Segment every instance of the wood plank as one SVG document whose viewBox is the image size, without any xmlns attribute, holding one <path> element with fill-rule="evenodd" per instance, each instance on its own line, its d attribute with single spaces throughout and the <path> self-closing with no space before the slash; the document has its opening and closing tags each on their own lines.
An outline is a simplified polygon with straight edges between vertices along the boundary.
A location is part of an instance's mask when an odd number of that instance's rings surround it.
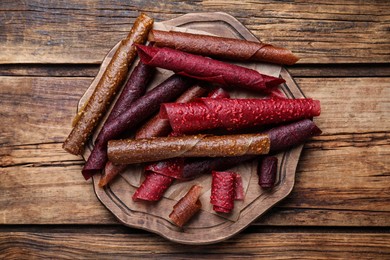
<svg viewBox="0 0 390 260">
<path fill-rule="evenodd" d="M 44 232 L 0 232 L 0 257 L 8 259 L 33 258 L 56 258 L 60 256 L 66 258 L 113 258 L 117 259 L 126 258 L 136 258 L 181 259 L 190 257 L 200 259 L 215 259 L 216 257 L 226 259 L 246 258 L 285 259 L 385 259 L 390 258 L 390 233 L 363 233 L 325 232 L 276 232 L 268 231 L 257 233 L 242 233 L 224 242 L 215 245 L 197 246 L 179 245 L 168 241 L 156 235 L 140 233 L 133 233 L 133 230 L 129 230 L 124 233 L 99 231 L 94 233 L 75 233 L 73 229 L 71 232 L 60 232 L 56 233 Z"/>
<path fill-rule="evenodd" d="M 71 128 L 72 117 L 76 112 L 77 103 L 83 93 L 88 87 L 93 78 L 53 78 L 49 79 L 30 77 L 2 77 L 0 80 L 1 84 L 0 89 L 1 116 L 2 120 L 0 135 L 0 145 L 13 145 L 33 143 L 62 142 L 67 135 Z"/>
<path fill-rule="evenodd" d="M 52 77 L 95 77 L 99 70 L 99 65 L 95 64 L 0 64 L 0 76 L 17 76 Z"/>
<path fill-rule="evenodd" d="M 190 12 L 226 12 L 236 17 L 260 39 L 275 45 L 287 47 L 302 58 L 300 63 L 385 63 L 390 61 L 390 40 L 388 34 L 390 11 L 386 1 L 372 1 L 343 0 L 336 5 L 326 2 L 294 0 L 288 3 L 277 1 L 255 1 L 245 0 L 233 3 L 226 1 L 172 1 L 157 4 L 153 1 L 138 1 L 129 3 L 117 0 L 106 1 L 97 3 L 91 0 L 81 2 L 74 0 L 54 4 L 41 0 L 36 0 L 27 2 L 5 0 L 0 3 L 1 28 L 0 33 L 0 44 L 3 50 L 0 54 L 0 64 L 27 63 L 68 63 L 99 64 L 110 48 L 126 35 L 139 11 L 145 11 L 159 21 L 171 19 Z"/>
<path fill-rule="evenodd" d="M 390 93 L 389 82 L 390 78 L 294 78 L 307 97 L 321 100 L 321 116 L 314 120 L 322 130 L 325 135 L 345 133 L 348 134 L 377 132 L 375 133 L 387 132 L 390 128 L 390 121 L 386 120 L 390 112 Z"/>
<path fill-rule="evenodd" d="M 251 226 L 297 226 L 304 227 L 311 226 L 338 227 L 388 227 L 390 223 L 389 224 L 390 213 L 385 211 L 352 210 L 329 209 L 325 208 L 321 209 L 310 208 L 288 207 L 288 200 L 284 200 L 280 204 L 258 219 Z"/>
<path fill-rule="evenodd" d="M 58 162 L 51 166 L 45 166 L 37 167 L 33 165 L 26 165 L 25 167 L 9 168 L 0 168 L 0 179 L 4 182 L 0 185 L 2 190 L 0 202 L 0 223 L 5 224 L 68 224 L 73 222 L 87 224 L 115 223 L 114 217 L 104 207 L 97 199 L 94 193 L 92 184 L 85 181 L 80 174 L 81 169 L 81 165 L 75 165 L 71 160 L 63 163 Z"/>
</svg>

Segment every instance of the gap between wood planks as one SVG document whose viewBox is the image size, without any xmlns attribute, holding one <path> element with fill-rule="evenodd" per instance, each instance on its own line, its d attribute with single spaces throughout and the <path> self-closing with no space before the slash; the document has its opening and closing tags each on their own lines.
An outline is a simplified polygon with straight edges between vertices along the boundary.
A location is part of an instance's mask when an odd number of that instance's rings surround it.
<svg viewBox="0 0 390 260">
<path fill-rule="evenodd" d="M 293 66 L 288 66 L 286 67 L 293 77 L 373 77 L 390 77 L 390 65 L 381 63 L 351 64 L 296 64 Z M 22 76 L 45 77 L 95 77 L 99 69 L 100 64 L 0 64 L 0 76 Z"/>
<path fill-rule="evenodd" d="M 57 224 L 48 225 L 42 224 L 38 224 L 18 225 L 12 224 L 10 225 L 2 225 L 0 232 L 14 232 L 49 233 L 72 233 L 95 234 L 125 234 L 130 233 L 147 234 L 151 234 L 150 232 L 140 229 L 127 227 L 121 224 L 95 224 L 91 225 L 87 224 L 69 224 L 71 225 Z M 264 233 L 390 233 L 390 227 L 383 227 L 361 226 L 357 227 L 353 226 L 349 227 L 341 226 L 335 226 L 331 227 L 327 226 L 269 226 L 252 225 L 242 231 L 242 233 L 255 233 L 259 232 Z"/>
</svg>

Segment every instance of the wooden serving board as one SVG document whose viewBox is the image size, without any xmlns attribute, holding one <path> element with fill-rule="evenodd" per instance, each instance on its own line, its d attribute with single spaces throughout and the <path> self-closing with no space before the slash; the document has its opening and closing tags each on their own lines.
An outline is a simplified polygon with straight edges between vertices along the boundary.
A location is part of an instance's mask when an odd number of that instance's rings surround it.
<svg viewBox="0 0 390 260">
<path fill-rule="evenodd" d="M 125 225 L 150 231 L 158 234 L 168 239 L 179 243 L 192 244 L 206 244 L 215 243 L 226 239 L 238 233 L 290 193 L 294 185 L 295 173 L 298 162 L 303 146 L 299 146 L 284 153 L 279 154 L 277 185 L 270 191 L 263 190 L 258 186 L 256 176 L 253 172 L 256 166 L 255 161 L 239 170 L 250 171 L 249 182 L 246 191 L 246 197 L 239 210 L 234 217 L 215 214 L 209 210 L 202 209 L 182 230 L 169 221 L 168 216 L 177 200 L 176 197 L 169 196 L 156 203 L 134 202 L 131 197 L 135 189 L 131 179 L 134 172 L 141 170 L 136 166 L 125 173 L 117 177 L 114 181 L 104 188 L 97 186 L 101 175 L 94 175 L 93 180 L 94 190 L 100 201 Z M 235 18 L 225 13 L 192 13 L 174 19 L 156 24 L 157 28 L 174 26 L 184 29 L 195 30 L 226 37 L 244 39 L 251 41 L 260 41 Z M 286 80 L 281 89 L 288 98 L 300 98 L 305 96 L 291 77 L 287 70 L 279 67 L 278 75 Z M 84 95 L 80 100 L 78 108 L 79 110 L 93 91 L 103 72 L 113 55 L 118 45 L 118 43 L 107 55 L 103 61 L 99 72 Z M 83 158 L 87 159 L 93 146 L 93 141 L 87 147 Z M 255 68 L 270 68 L 275 71 L 274 65 L 255 64 Z M 168 76 L 161 72 L 156 78 L 160 82 Z"/>
</svg>

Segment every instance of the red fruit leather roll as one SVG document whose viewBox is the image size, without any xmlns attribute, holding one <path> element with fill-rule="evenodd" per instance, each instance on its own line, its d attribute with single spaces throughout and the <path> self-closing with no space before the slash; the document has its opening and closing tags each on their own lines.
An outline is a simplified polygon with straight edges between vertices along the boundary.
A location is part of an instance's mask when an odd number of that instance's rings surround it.
<svg viewBox="0 0 390 260">
<path fill-rule="evenodd" d="M 170 214 L 169 217 L 173 223 L 180 227 L 182 227 L 201 209 L 202 205 L 199 199 L 201 193 L 202 187 L 199 185 L 193 185 L 184 197 L 183 197 L 173 206 L 173 210 Z"/>
<path fill-rule="evenodd" d="M 158 114 L 157 114 L 140 128 L 137 132 L 135 138 L 136 139 L 155 137 L 162 136 L 167 136 L 172 130 L 169 123 L 167 119 L 160 118 Z M 207 91 L 205 88 L 195 85 L 184 92 L 176 101 L 178 103 L 186 103 L 191 101 L 204 95 Z"/>
<path fill-rule="evenodd" d="M 168 48 L 164 48 L 150 47 L 141 45 L 137 45 L 138 53 L 142 61 L 146 64 L 174 71 L 178 74 L 206 81 L 220 84 L 224 86 L 233 86 L 245 88 L 250 90 L 259 91 L 265 93 L 271 93 L 273 88 L 286 81 L 282 79 L 262 74 L 255 70 L 201 56 L 188 53 Z"/>
<path fill-rule="evenodd" d="M 177 157 L 231 157 L 245 155 L 259 155 L 268 153 L 270 144 L 268 136 L 263 134 L 240 134 L 236 135 L 213 136 L 211 135 L 195 135 L 172 137 L 163 137 L 140 139 L 111 140 L 108 144 L 108 157 L 111 162 L 118 164 L 130 164 L 157 161 Z"/>
<path fill-rule="evenodd" d="M 227 171 L 223 172 L 213 171 L 212 174 L 212 178 L 211 191 L 210 202 L 213 206 L 214 211 L 219 212 L 225 213 L 229 213 L 234 207 L 235 187 L 235 183 L 236 173 Z"/>
<path fill-rule="evenodd" d="M 259 185 L 263 188 L 273 188 L 276 180 L 277 170 L 277 165 L 278 161 L 277 157 L 271 156 L 264 156 L 260 162 L 259 162 L 257 171 L 259 178 L 259 182 L 258 180 Z"/>
<path fill-rule="evenodd" d="M 296 63 L 299 59 L 290 50 L 283 48 L 273 46 L 269 44 L 258 42 L 253 42 L 244 40 L 213 36 L 170 31 L 151 30 L 149 34 L 148 40 L 155 43 L 159 47 L 167 47 L 200 55 L 233 60 L 254 61 L 261 61 L 280 64 L 291 65 Z"/>
<path fill-rule="evenodd" d="M 182 93 L 192 85 L 192 80 L 178 75 L 172 75 L 172 76 L 148 92 L 143 96 L 132 103 L 130 107 L 117 116 L 101 130 L 96 140 L 94 148 L 82 172 L 85 178 L 88 179 L 91 175 L 104 168 L 107 158 L 107 152 L 106 150 L 107 142 L 112 139 L 117 138 L 126 131 L 129 131 L 135 128 L 136 126 L 154 113 L 158 111 L 161 102 L 166 102 L 178 97 Z"/>
<path fill-rule="evenodd" d="M 163 118 L 168 118 L 171 126 L 174 131 L 180 133 L 191 133 L 211 129 L 218 129 L 216 128 L 231 130 L 242 129 L 256 126 L 274 124 L 314 117 L 320 115 L 320 101 L 311 99 L 221 99 L 203 98 L 193 102 L 184 104 L 170 103 L 162 104 L 159 115 Z"/>
<path fill-rule="evenodd" d="M 119 90 L 126 78 L 130 67 L 136 55 L 135 43 L 142 43 L 146 41 L 149 31 L 153 25 L 153 19 L 142 13 L 136 20 L 127 38 L 122 41 L 97 85 L 95 90 L 85 106 L 74 127 L 64 143 L 63 148 L 70 153 L 77 155 L 82 154 L 86 142 L 107 110 L 110 102 L 114 99 L 115 95 Z"/>
<path fill-rule="evenodd" d="M 156 201 L 160 200 L 164 193 L 170 186 L 172 183 L 174 179 L 173 178 L 158 174 L 152 172 L 148 172 L 147 174 L 146 172 L 145 178 L 143 182 L 140 187 L 136 190 L 132 197 L 133 200 L 136 201 L 142 200 L 147 201 Z"/>
</svg>

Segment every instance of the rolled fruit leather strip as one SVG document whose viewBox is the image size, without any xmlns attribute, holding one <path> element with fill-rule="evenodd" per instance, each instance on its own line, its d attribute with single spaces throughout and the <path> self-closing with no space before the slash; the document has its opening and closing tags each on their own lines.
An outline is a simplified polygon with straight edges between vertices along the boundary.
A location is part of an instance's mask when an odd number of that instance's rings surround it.
<svg viewBox="0 0 390 260">
<path fill-rule="evenodd" d="M 119 140 L 111 140 L 108 144 L 108 156 L 110 161 L 119 164 L 129 164 L 156 161 L 177 157 L 230 157 L 246 155 L 254 155 L 267 154 L 269 151 L 270 142 L 268 135 L 260 134 L 239 134 L 235 135 L 214 136 L 210 135 L 195 135 L 172 137 L 161 137 L 135 140 L 131 139 Z"/>
<path fill-rule="evenodd" d="M 266 132 L 270 139 L 271 144 L 270 149 L 270 154 L 275 154 L 279 152 L 284 151 L 292 147 L 297 146 L 302 144 L 310 138 L 314 136 L 320 135 L 322 132 L 320 128 L 310 119 L 304 119 L 292 123 L 272 128 Z"/>
<path fill-rule="evenodd" d="M 202 35 L 182 32 L 169 31 L 151 30 L 149 34 L 148 40 L 155 43 L 156 47 L 167 47 L 200 55 L 232 60 L 249 61 L 260 61 L 279 64 L 292 65 L 296 63 L 299 59 L 290 50 L 283 48 L 260 42 L 255 42 L 238 39 L 206 35 Z"/>
<path fill-rule="evenodd" d="M 160 200 L 166 190 L 171 185 L 174 180 L 174 178 L 173 178 L 155 173 L 151 172 L 149 172 L 145 175 L 145 179 L 141 185 L 135 192 L 131 198 L 135 201 L 156 201 Z"/>
<path fill-rule="evenodd" d="M 229 213 L 234 207 L 235 187 L 235 178 L 236 173 L 228 171 L 223 172 L 213 171 L 212 174 L 212 180 L 211 189 L 210 202 L 213 206 L 214 211 L 219 212 L 225 213 Z"/>
<path fill-rule="evenodd" d="M 195 178 L 203 174 L 209 174 L 213 171 L 223 171 L 247 161 L 257 158 L 255 155 L 245 155 L 247 156 L 231 157 L 203 158 L 176 158 L 159 162 L 154 164 L 148 165 L 145 169 L 169 176 L 181 180 L 186 180 Z M 270 154 L 275 154 L 279 152 L 284 151 L 292 147 L 302 144 L 310 138 L 317 135 L 321 134 L 321 131 L 314 122 L 308 119 L 305 119 L 295 122 L 274 127 L 265 132 L 269 136 L 271 145 L 270 148 Z"/>
<path fill-rule="evenodd" d="M 134 44 L 144 43 L 146 41 L 148 32 L 153 27 L 153 19 L 142 13 L 136 20 L 131 30 L 126 39 L 122 40 L 119 46 L 103 74 L 97 85 L 95 90 L 84 107 L 80 116 L 71 132 L 63 144 L 63 148 L 71 154 L 79 155 L 83 153 L 85 143 L 92 133 L 107 110 L 115 95 L 119 90 L 126 78 L 130 67 L 137 54 L 136 49 Z"/>
<path fill-rule="evenodd" d="M 202 205 L 199 199 L 201 193 L 202 187 L 199 185 L 193 185 L 186 194 L 186 195 L 181 198 L 173 207 L 173 209 L 169 216 L 169 217 L 173 223 L 180 227 L 182 227 L 201 209 Z"/>
<path fill-rule="evenodd" d="M 280 84 L 286 81 L 282 79 L 262 74 L 255 70 L 205 57 L 184 52 L 168 48 L 161 48 L 137 45 L 138 54 L 143 62 L 149 65 L 171 70 L 178 74 L 206 81 L 220 84 L 223 86 L 236 87 L 248 89 L 254 91 L 265 93 L 272 93 L 272 90 Z"/>
<path fill-rule="evenodd" d="M 158 114 L 151 119 L 141 128 L 137 132 L 134 139 L 146 138 L 150 137 L 163 136 L 168 134 L 171 130 L 169 123 L 166 119 L 159 119 Z M 99 182 L 99 186 L 102 187 L 106 185 L 116 176 L 127 168 L 127 164 L 114 164 L 109 161 L 107 161 L 102 175 Z M 205 88 L 195 85 L 184 92 L 175 102 L 187 102 L 192 100 L 205 94 L 206 90 Z"/>
<path fill-rule="evenodd" d="M 221 129 L 232 130 L 243 129 L 251 127 L 294 121 L 306 118 L 311 118 L 320 114 L 320 102 L 309 98 L 301 99 L 257 99 L 253 98 L 245 99 L 219 99 L 203 98 L 193 102 L 184 104 L 170 103 L 162 104 L 160 110 L 160 116 L 163 118 L 168 118 L 171 126 L 174 131 L 180 133 L 192 133 L 212 129 Z"/>
<path fill-rule="evenodd" d="M 93 169 L 86 171 L 83 171 L 83 175 L 87 177 L 99 170 L 103 169 L 107 160 L 107 153 L 106 149 L 108 140 L 119 138 L 121 134 L 132 130 L 154 113 L 158 111 L 161 102 L 167 102 L 176 98 L 192 85 L 193 85 L 193 80 L 179 75 L 172 75 L 167 79 L 156 87 L 149 91 L 143 96 L 133 102 L 129 108 L 120 114 L 100 131 L 91 154 L 89 158 L 97 158 L 93 164 Z"/>
<path fill-rule="evenodd" d="M 259 178 L 258 184 L 263 188 L 273 188 L 276 180 L 277 170 L 278 159 L 274 156 L 264 156 L 260 161 L 258 164 L 258 168 L 257 171 Z"/>
</svg>

